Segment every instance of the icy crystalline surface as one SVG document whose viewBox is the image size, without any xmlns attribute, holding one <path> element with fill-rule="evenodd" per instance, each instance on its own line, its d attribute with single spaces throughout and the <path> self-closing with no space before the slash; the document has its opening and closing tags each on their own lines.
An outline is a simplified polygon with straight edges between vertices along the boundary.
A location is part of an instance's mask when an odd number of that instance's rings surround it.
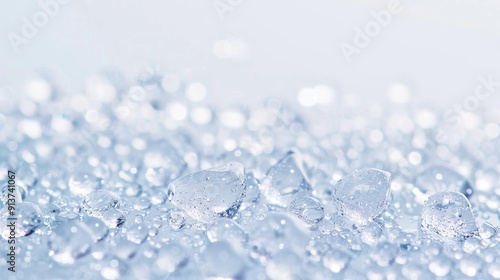
<svg viewBox="0 0 500 280">
<path fill-rule="evenodd" d="M 245 195 L 245 173 L 243 165 L 235 162 L 231 162 L 224 165 L 187 175 L 180 178 L 171 183 L 168 187 L 169 198 L 172 203 L 187 212 L 191 217 L 202 222 L 211 222 L 221 217 L 233 217 L 238 210 Z"/>
<path fill-rule="evenodd" d="M 261 188 L 268 201 L 271 203 L 285 207 L 295 198 L 305 193 L 311 189 L 310 183 L 305 174 L 301 157 L 299 153 L 291 151 L 282 159 L 268 171 L 267 175 L 261 183 Z"/>
<path fill-rule="evenodd" d="M 463 194 L 456 192 L 441 192 L 433 195 L 427 200 L 422 210 L 421 217 L 421 231 L 423 235 L 429 238 L 439 240 L 447 243 L 451 243 L 459 241 L 463 241 L 468 238 L 478 234 L 478 230 L 471 206 L 467 199 Z"/>
<path fill-rule="evenodd" d="M 336 96 L 328 85 L 300 89 L 299 104 L 286 104 L 274 97 L 255 107 L 245 104 L 222 108 L 215 99 L 212 105 L 194 97 L 191 85 L 186 85 L 174 74 L 153 73 L 129 86 L 116 77 L 94 84 L 87 93 L 49 95 L 48 99 L 14 98 L 1 94 L 0 123 L 0 205 L 3 209 L 12 195 L 16 195 L 16 236 L 17 272 L 8 276 L 21 279 L 86 279 L 432 279 L 438 277 L 449 279 L 500 279 L 499 238 L 499 140 L 498 112 L 468 112 L 467 131 L 445 131 L 446 138 L 437 137 L 444 124 L 434 111 L 416 106 L 359 106 L 353 96 Z M 7 250 L 9 234 L 5 213 L 0 211 L 1 242 Z M 436 203 L 427 198 L 444 192 L 457 192 L 446 202 Z M 9 170 L 16 172 L 15 191 L 8 191 L 9 176 Z M 211 90 L 196 82 L 204 97 Z M 368 169 L 350 172 L 367 167 L 376 167 L 390 172 Z M 210 168 L 232 161 L 244 164 L 231 164 Z M 6 272 L 7 261 L 0 267 Z"/>
<path fill-rule="evenodd" d="M 390 193 L 391 176 L 388 172 L 376 169 L 364 169 L 355 171 L 338 182 L 335 186 L 333 196 L 333 201 L 339 212 L 350 220 L 359 225 L 365 225 L 372 221 L 386 209 L 390 199 Z"/>
</svg>

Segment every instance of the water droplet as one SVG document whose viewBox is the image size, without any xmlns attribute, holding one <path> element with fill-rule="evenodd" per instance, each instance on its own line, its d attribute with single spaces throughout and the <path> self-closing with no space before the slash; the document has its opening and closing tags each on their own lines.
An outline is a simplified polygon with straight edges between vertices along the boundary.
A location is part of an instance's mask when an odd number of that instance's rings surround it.
<svg viewBox="0 0 500 280">
<path fill-rule="evenodd" d="M 102 216 L 102 214 L 109 210 L 113 208 L 119 208 L 121 202 L 119 196 L 111 192 L 99 190 L 99 191 L 94 192 L 87 195 L 83 198 L 82 203 L 83 208 L 85 209 L 89 216 L 96 217 Z"/>
</svg>

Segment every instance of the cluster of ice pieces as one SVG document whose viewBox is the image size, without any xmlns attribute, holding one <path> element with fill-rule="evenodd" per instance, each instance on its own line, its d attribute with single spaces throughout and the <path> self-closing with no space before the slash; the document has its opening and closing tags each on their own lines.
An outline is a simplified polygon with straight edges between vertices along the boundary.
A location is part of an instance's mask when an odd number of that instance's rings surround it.
<svg viewBox="0 0 500 280">
<path fill-rule="evenodd" d="M 156 74 L 131 86 L 125 85 L 119 76 L 109 74 L 89 79 L 86 94 L 63 95 L 56 84 L 41 78 L 28 83 L 26 95 L 6 100 L 0 110 L 0 157 L 1 207 L 0 218 L 1 248 L 7 253 L 10 231 L 7 226 L 8 170 L 16 172 L 16 249 L 18 264 L 16 273 L 7 272 L 7 261 L 0 262 L 0 279 L 403 279 L 500 279 L 500 137 L 491 129 L 500 119 L 498 110 L 477 117 L 476 125 L 449 132 L 458 136 L 444 139 L 435 135 L 446 123 L 429 122 L 436 114 L 424 108 L 395 107 L 390 111 L 376 105 L 365 108 L 355 105 L 352 96 L 339 97 L 337 103 L 328 105 L 319 103 L 308 109 L 291 103 L 289 108 L 276 99 L 267 100 L 262 107 L 210 107 L 203 101 L 208 92 L 202 83 L 182 84 L 174 74 Z M 330 94 L 334 92 L 326 86 L 320 86 Z"/>
</svg>

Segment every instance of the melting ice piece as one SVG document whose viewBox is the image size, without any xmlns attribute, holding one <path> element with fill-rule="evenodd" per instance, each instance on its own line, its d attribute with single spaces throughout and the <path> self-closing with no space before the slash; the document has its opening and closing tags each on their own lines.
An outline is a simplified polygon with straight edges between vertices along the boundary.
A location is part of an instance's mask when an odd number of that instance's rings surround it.
<svg viewBox="0 0 500 280">
<path fill-rule="evenodd" d="M 322 220 L 324 216 L 324 211 L 322 206 L 320 202 L 316 199 L 312 197 L 299 197 L 295 199 L 288 205 L 287 210 L 288 212 L 293 214 L 308 225 L 308 226 L 312 226 Z"/>
<path fill-rule="evenodd" d="M 32 203 L 28 202 L 24 202 L 16 204 L 14 212 L 17 219 L 15 222 L 15 235 L 18 239 L 18 237 L 27 236 L 33 233 L 36 229 L 42 222 L 42 215 L 40 210 L 38 206 Z M 8 220 L 10 212 L 7 206 L 0 212 L 0 218 L 1 234 L 4 239 L 8 240 L 11 235 L 10 229 L 9 225 L 12 220 Z"/>
<path fill-rule="evenodd" d="M 340 213 L 358 225 L 365 225 L 369 223 L 379 216 L 387 207 L 391 194 L 390 190 L 391 176 L 389 172 L 371 168 L 371 169 L 356 170 L 351 174 L 339 181 L 335 187 L 333 197 L 333 202 Z"/>
<path fill-rule="evenodd" d="M 82 222 L 70 221 L 59 226 L 53 230 L 49 236 L 48 242 L 49 252 L 49 256 L 55 261 L 61 264 L 69 265 L 75 263 L 80 258 L 88 254 L 89 253 L 94 242 L 92 231 Z"/>
<path fill-rule="evenodd" d="M 420 173 L 416 179 L 415 185 L 419 192 L 426 198 L 431 195 L 438 192 L 448 191 L 459 192 L 463 194 L 467 197 L 470 197 L 473 193 L 473 188 L 470 182 L 463 176 L 446 165 L 438 164 L 434 164 L 427 167 Z"/>
<path fill-rule="evenodd" d="M 199 221 L 208 223 L 212 222 L 221 217 L 226 217 L 230 218 L 234 216 L 238 210 L 245 195 L 246 188 L 244 167 L 239 163 L 231 162 L 224 165 L 187 175 L 180 178 L 169 184 L 168 189 L 169 200 L 175 205 L 187 212 L 190 216 Z"/>
<path fill-rule="evenodd" d="M 289 151 L 286 156 L 270 169 L 262 182 L 261 187 L 265 196 L 270 203 L 286 207 L 292 200 L 300 195 L 305 193 L 311 189 L 310 183 L 303 170 L 303 165 L 300 154 L 296 152 Z"/>
<path fill-rule="evenodd" d="M 99 191 L 94 192 L 87 195 L 83 198 L 82 203 L 83 208 L 85 209 L 89 216 L 96 217 L 100 217 L 104 213 L 112 208 L 119 208 L 120 204 L 120 200 L 119 196 L 111 192 L 99 190 Z"/>
<path fill-rule="evenodd" d="M 420 227 L 422 235 L 426 237 L 447 243 L 453 243 L 463 241 L 467 238 L 478 234 L 478 230 L 474 216 L 469 202 L 463 194 L 458 192 L 441 192 L 433 195 L 426 201 L 422 209 Z"/>
</svg>

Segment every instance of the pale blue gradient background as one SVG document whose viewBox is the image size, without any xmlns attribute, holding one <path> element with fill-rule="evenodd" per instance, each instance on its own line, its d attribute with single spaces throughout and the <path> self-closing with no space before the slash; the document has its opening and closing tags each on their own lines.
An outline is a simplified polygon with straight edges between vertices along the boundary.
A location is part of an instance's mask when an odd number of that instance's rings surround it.
<svg viewBox="0 0 500 280">
<path fill-rule="evenodd" d="M 284 1 L 245 0 L 221 21 L 214 9 L 212 0 L 194 1 L 178 0 L 160 1 L 142 0 L 82 1 L 72 0 L 18 53 L 14 53 L 7 38 L 9 32 L 20 33 L 22 17 L 31 17 L 39 8 L 35 1 L 0 0 L 0 86 L 10 86 L 18 91 L 22 82 L 34 71 L 45 68 L 52 69 L 62 81 L 63 88 L 68 94 L 82 90 L 84 79 L 104 67 L 119 69 L 129 78 L 139 75 L 146 65 L 158 66 L 160 70 L 177 73 L 187 81 L 200 81 L 206 84 L 209 92 L 208 102 L 231 104 L 242 101 L 254 103 L 269 96 L 294 99 L 300 87 L 324 83 L 333 85 L 339 93 L 356 95 L 363 103 L 386 99 L 387 86 L 393 81 L 403 81 L 412 88 L 414 102 L 447 106 L 453 102 L 461 102 L 465 96 L 473 93 L 479 75 L 494 74 L 500 79 L 500 1 L 400 1 L 404 9 L 361 54 L 354 56 L 351 64 L 347 63 L 338 46 L 343 41 L 352 43 L 355 27 L 363 27 L 372 18 L 370 12 L 385 8 L 387 1 Z M 245 43 L 250 51 L 249 59 L 241 62 L 216 59 L 212 46 L 218 39 L 235 38 Z M 499 98 L 494 96 L 488 103 L 492 104 Z"/>
</svg>

